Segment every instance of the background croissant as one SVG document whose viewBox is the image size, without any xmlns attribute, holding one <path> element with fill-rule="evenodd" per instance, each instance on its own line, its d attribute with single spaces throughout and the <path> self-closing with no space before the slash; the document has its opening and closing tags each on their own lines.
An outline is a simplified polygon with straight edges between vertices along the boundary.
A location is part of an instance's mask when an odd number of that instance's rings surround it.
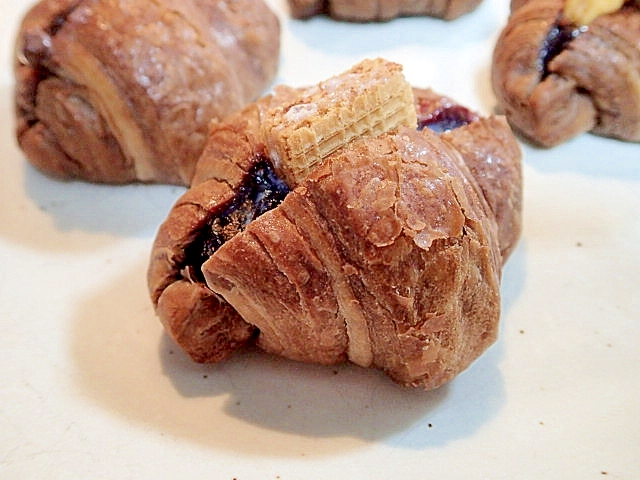
<svg viewBox="0 0 640 480">
<path fill-rule="evenodd" d="M 521 221 L 520 149 L 503 118 L 482 118 L 428 90 L 413 90 L 420 127 L 449 125 L 442 134 L 401 126 L 393 133 L 358 138 L 329 155 L 291 190 L 278 178 L 259 130 L 259 119 L 264 112 L 293 94 L 285 89 L 252 105 L 214 128 L 201 162 L 208 163 L 207 174 L 178 200 L 157 233 L 148 274 L 151 297 L 168 334 L 197 362 L 221 361 L 245 344 L 255 342 L 261 349 L 296 360 L 326 364 L 350 361 L 362 366 L 382 369 L 396 382 L 430 390 L 448 381 L 465 368 L 495 340 L 500 312 L 499 284 L 501 268 L 520 235 Z M 233 216 L 252 217 L 244 229 L 236 229 L 226 218 Z M 251 205 L 270 203 L 260 214 L 243 210 L 248 198 Z"/>
<path fill-rule="evenodd" d="M 589 131 L 597 134 L 635 142 L 640 141 L 640 2 L 628 1 L 617 11 L 598 15 L 587 27 L 565 17 L 564 10 L 567 2 L 563 0 L 513 0 L 510 18 L 496 44 L 493 59 L 493 85 L 499 108 L 503 110 L 512 125 L 532 141 L 545 146 L 557 145 L 579 134 Z"/>
<path fill-rule="evenodd" d="M 56 177 L 115 183 L 137 181 L 170 183 L 188 185 L 205 142 L 209 121 L 225 117 L 259 95 L 274 77 L 278 63 L 280 26 L 277 18 L 261 0 L 170 1 L 116 0 L 43 0 L 26 13 L 18 35 L 15 62 L 17 130 L 18 142 L 30 161 L 41 170 Z"/>
<path fill-rule="evenodd" d="M 289 5 L 292 16 L 296 18 L 307 18 L 319 14 L 328 14 L 332 17 L 340 20 L 364 22 L 369 21 L 386 21 L 400 16 L 423 15 L 437 17 L 450 20 L 458 17 L 473 10 L 480 4 L 482 0 L 429 0 L 418 2 L 414 0 L 300 0 L 289 0 Z"/>
</svg>

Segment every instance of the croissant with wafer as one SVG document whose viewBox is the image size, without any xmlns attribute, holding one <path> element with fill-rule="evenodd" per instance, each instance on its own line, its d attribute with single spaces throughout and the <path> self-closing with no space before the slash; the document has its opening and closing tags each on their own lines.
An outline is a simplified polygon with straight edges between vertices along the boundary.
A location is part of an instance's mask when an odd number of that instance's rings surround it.
<svg viewBox="0 0 640 480">
<path fill-rule="evenodd" d="M 492 77 L 499 108 L 504 112 L 512 126 L 533 142 L 546 147 L 556 146 L 582 133 L 587 132 L 633 142 L 640 142 L 640 2 L 619 0 L 519 0 L 512 2 L 509 20 L 496 44 L 493 59 Z"/>
<path fill-rule="evenodd" d="M 215 126 L 198 166 L 193 186 L 178 200 L 157 233 L 148 273 L 149 289 L 157 313 L 171 338 L 199 363 L 223 360 L 247 343 L 294 360 L 328 365 L 347 361 L 385 371 L 397 383 L 427 389 L 436 388 L 460 373 L 496 339 L 500 308 L 499 284 L 502 266 L 518 240 L 521 226 L 521 190 L 520 149 L 504 119 L 497 117 L 484 118 L 431 91 L 414 89 L 403 79 L 400 66 L 380 59 L 363 61 L 349 71 L 313 87 L 298 89 L 283 87 Z"/>
<path fill-rule="evenodd" d="M 262 94 L 275 75 L 278 62 L 280 26 L 277 17 L 261 0 L 168 1 L 116 0 L 41 0 L 26 14 L 18 34 L 15 59 L 17 134 L 18 142 L 29 160 L 41 170 L 55 177 L 110 183 L 157 182 L 188 185 L 207 137 L 209 123 L 213 119 L 222 119 Z"/>
</svg>

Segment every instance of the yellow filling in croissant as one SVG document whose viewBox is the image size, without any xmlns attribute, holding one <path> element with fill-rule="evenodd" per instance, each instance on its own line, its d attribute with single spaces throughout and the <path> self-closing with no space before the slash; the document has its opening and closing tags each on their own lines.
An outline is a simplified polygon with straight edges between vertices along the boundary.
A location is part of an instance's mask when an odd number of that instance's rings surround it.
<svg viewBox="0 0 640 480">
<path fill-rule="evenodd" d="M 612 13 L 620 9 L 623 5 L 625 0 L 567 0 L 565 4 L 564 15 L 567 19 L 576 24 L 582 26 L 590 24 L 594 19 L 601 15 Z"/>
</svg>

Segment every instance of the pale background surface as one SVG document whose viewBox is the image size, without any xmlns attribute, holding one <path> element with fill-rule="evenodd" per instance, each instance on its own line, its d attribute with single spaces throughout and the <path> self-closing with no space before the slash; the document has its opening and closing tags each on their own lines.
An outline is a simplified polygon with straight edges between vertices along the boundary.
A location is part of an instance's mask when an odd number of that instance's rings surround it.
<svg viewBox="0 0 640 480">
<path fill-rule="evenodd" d="M 0 0 L 0 179 L 0 353 L 0 479 L 78 478 L 299 479 L 570 479 L 634 479 L 640 468 L 640 147 L 586 135 L 548 152 L 525 147 L 525 219 L 523 240 L 506 267 L 503 280 L 504 312 L 500 340 L 472 366 L 445 388 L 429 393 L 402 390 L 379 373 L 346 366 L 334 369 L 297 364 L 256 354 L 238 357 L 221 366 L 206 367 L 192 364 L 165 338 L 146 295 L 145 270 L 155 230 L 182 189 L 162 186 L 110 187 L 52 181 L 28 166 L 13 139 L 10 58 L 16 27 L 29 2 Z M 430 86 L 488 114 L 495 105 L 488 78 L 491 50 L 508 12 L 508 0 L 486 0 L 478 10 L 450 24 L 429 18 L 403 19 L 376 25 L 340 24 L 321 17 L 304 23 L 288 20 L 285 0 L 269 1 L 283 21 L 283 53 L 278 83 L 311 84 L 344 70 L 364 57 L 381 56 L 404 64 L 407 77 L 415 86 Z"/>
</svg>

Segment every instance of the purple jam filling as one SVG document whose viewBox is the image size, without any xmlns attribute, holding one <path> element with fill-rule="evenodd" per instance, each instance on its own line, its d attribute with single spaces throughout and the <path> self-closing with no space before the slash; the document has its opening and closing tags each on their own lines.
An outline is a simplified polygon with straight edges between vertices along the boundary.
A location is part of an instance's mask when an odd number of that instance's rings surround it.
<svg viewBox="0 0 640 480">
<path fill-rule="evenodd" d="M 290 190 L 286 183 L 276 175 L 270 162 L 265 158 L 261 158 L 251 169 L 240 186 L 233 200 L 223 207 L 221 212 L 212 216 L 193 241 L 185 250 L 186 259 L 185 264 L 190 276 L 200 281 L 204 281 L 201 271 L 201 265 L 226 242 L 238 233 L 244 230 L 249 223 L 264 213 L 278 206 L 284 199 Z"/>
<path fill-rule="evenodd" d="M 476 120 L 477 116 L 467 108 L 459 105 L 449 105 L 425 114 L 418 111 L 418 130 L 422 130 L 428 128 L 438 134 L 464 126 Z"/>
<path fill-rule="evenodd" d="M 570 42 L 574 40 L 580 34 L 585 31 L 586 27 L 577 28 L 572 25 L 563 24 L 556 22 L 552 27 L 542 43 L 538 56 L 536 68 L 540 72 L 542 79 L 546 78 L 550 73 L 549 66 L 552 60 L 559 55 L 562 51 L 566 49 Z"/>
</svg>

